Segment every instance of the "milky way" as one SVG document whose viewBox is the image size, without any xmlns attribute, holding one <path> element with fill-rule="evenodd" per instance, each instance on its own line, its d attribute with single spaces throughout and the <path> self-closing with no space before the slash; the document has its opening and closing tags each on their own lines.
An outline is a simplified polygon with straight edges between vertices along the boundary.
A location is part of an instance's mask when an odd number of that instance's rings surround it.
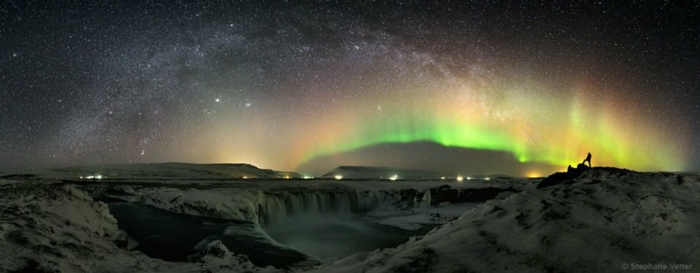
<svg viewBox="0 0 700 273">
<path fill-rule="evenodd" d="M 334 165 L 389 165 L 445 171 L 540 175 L 580 162 L 588 151 L 594 155 L 594 164 L 643 170 L 700 171 L 700 125 L 696 117 L 700 111 L 700 38 L 698 6 L 593 4 L 587 5 L 516 5 L 476 3 L 322 3 L 308 4 L 268 2 L 209 4 L 188 2 L 160 4 L 156 3 L 67 4 L 6 2 L 0 7 L 0 167 L 46 167 L 90 164 L 180 161 L 185 162 L 244 162 L 267 168 L 317 173 Z M 390 154 L 382 163 L 375 159 Z"/>
</svg>

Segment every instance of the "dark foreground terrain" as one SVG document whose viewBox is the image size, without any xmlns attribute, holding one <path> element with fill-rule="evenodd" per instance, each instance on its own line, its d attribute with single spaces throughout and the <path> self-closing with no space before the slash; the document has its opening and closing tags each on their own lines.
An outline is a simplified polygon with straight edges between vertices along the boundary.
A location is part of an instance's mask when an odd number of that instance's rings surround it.
<svg viewBox="0 0 700 273">
<path fill-rule="evenodd" d="M 700 266 L 700 176 L 694 174 L 646 173 L 610 168 L 593 168 L 562 179 L 538 190 L 536 181 L 521 179 L 464 182 L 374 181 L 343 182 L 339 181 L 236 182 L 229 185 L 213 184 L 203 181 L 150 181 L 138 183 L 102 181 L 98 183 L 19 177 L 0 181 L 0 267 L 12 272 L 206 272 L 382 272 L 620 272 L 627 268 L 654 268 L 659 265 L 690 270 Z M 231 222 L 252 223 L 242 230 L 254 230 L 264 237 L 274 224 L 290 220 L 307 221 L 296 217 L 314 215 L 316 219 L 344 213 L 362 216 L 365 222 L 409 231 L 437 226 L 423 236 L 412 236 L 406 243 L 393 247 L 367 251 L 333 259 L 308 258 L 284 265 L 272 262 L 263 264 L 226 247 L 225 238 L 216 237 L 201 244 L 183 261 L 169 261 L 138 251 L 139 242 L 120 229 L 114 214 L 105 202 L 173 212 L 184 217 L 200 217 L 213 231 L 227 227 L 220 225 Z M 288 246 L 280 244 L 280 255 L 285 255 Z M 204 187 L 182 186 L 200 184 Z"/>
</svg>

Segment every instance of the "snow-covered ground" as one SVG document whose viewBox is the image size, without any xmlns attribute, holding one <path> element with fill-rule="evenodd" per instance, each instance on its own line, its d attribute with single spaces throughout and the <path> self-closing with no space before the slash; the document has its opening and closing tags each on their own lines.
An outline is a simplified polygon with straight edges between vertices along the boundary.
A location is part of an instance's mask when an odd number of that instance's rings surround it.
<svg viewBox="0 0 700 273">
<path fill-rule="evenodd" d="M 129 242 L 104 203 L 93 200 L 112 198 L 140 202 L 174 212 L 268 224 L 303 211 L 317 214 L 359 211 L 367 215 L 369 221 L 413 230 L 424 224 L 446 223 L 398 247 L 372 251 L 293 269 L 299 272 L 611 272 L 656 266 L 692 266 L 691 270 L 676 272 L 692 272 L 700 266 L 700 176 L 696 174 L 642 173 L 616 169 L 594 168 L 557 185 L 536 189 L 536 180 L 512 179 L 485 181 L 340 181 L 329 180 L 251 181 L 220 182 L 148 180 L 139 184 L 110 181 L 94 184 L 43 180 L 0 180 L 0 258 L 0 267 L 10 271 L 21 270 L 75 272 L 230 272 L 260 271 L 277 272 L 275 268 L 258 268 L 241 256 L 237 256 L 215 241 L 210 243 L 199 262 L 179 263 L 161 261 L 127 249 Z"/>
<path fill-rule="evenodd" d="M 173 263 L 151 258 L 139 252 L 128 250 L 128 237 L 118 229 L 117 223 L 104 203 L 95 201 L 85 192 L 72 185 L 49 181 L 35 182 L 5 180 L 0 183 L 0 236 L 0 268 L 4 272 L 208 272 L 243 272 L 247 271 L 264 272 L 281 272 L 273 267 L 257 268 L 244 257 L 234 255 L 212 242 L 211 247 L 205 249 L 205 255 L 195 263 Z"/>
<path fill-rule="evenodd" d="M 563 184 L 539 190 L 530 188 L 501 200 L 493 200 L 466 212 L 460 218 L 435 229 L 425 236 L 395 248 L 359 254 L 326 263 L 311 272 L 619 272 L 654 268 L 658 266 L 691 268 L 674 272 L 696 272 L 700 266 L 700 177 L 696 174 L 640 173 L 615 169 L 592 169 Z"/>
</svg>

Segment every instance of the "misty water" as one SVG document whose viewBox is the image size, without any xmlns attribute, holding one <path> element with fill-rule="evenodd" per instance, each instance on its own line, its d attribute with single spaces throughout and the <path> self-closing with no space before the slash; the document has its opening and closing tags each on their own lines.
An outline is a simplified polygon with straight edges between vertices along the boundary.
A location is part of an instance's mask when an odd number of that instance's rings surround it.
<svg viewBox="0 0 700 273">
<path fill-rule="evenodd" d="M 139 242 L 136 249 L 149 256 L 169 261 L 187 261 L 190 256 L 197 253 L 210 241 L 221 240 L 232 253 L 247 255 L 252 262 L 259 266 L 268 266 L 285 267 L 314 258 L 322 260 L 343 257 L 357 252 L 370 251 L 380 248 L 395 247 L 407 241 L 409 237 L 425 234 L 436 225 L 427 226 L 417 231 L 408 231 L 397 228 L 370 223 L 359 214 L 301 214 L 288 217 L 267 225 L 264 230 L 255 223 L 195 216 L 170 212 L 139 203 L 109 202 L 110 210 L 117 220 L 119 228 L 125 230 L 130 237 Z"/>
</svg>

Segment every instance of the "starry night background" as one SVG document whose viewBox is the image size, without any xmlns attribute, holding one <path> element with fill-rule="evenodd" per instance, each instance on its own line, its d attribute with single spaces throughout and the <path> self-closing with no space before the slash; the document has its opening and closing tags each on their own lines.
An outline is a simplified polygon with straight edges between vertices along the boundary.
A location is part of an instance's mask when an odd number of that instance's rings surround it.
<svg viewBox="0 0 700 273">
<path fill-rule="evenodd" d="M 623 167 L 643 171 L 700 171 L 700 41 L 698 4 L 537 3 L 420 1 L 412 2 L 289 2 L 263 1 L 215 3 L 140 1 L 61 3 L 57 1 L 4 1 L 0 6 L 0 167 L 50 167 L 106 163 L 179 162 L 243 162 L 266 168 L 321 174 L 338 165 L 366 165 L 414 168 L 445 172 L 544 175 L 581 161 L 590 150 L 594 164 Z"/>
</svg>

